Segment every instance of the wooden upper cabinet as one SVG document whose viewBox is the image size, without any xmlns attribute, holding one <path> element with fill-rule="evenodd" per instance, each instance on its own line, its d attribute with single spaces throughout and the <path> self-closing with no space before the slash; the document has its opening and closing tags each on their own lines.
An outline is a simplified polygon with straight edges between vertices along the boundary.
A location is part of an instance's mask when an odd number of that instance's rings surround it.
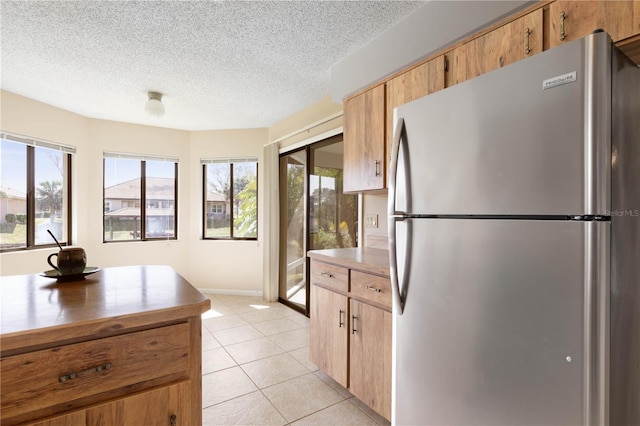
<svg viewBox="0 0 640 426">
<path fill-rule="evenodd" d="M 474 39 L 465 44 L 466 50 L 466 79 L 472 78 L 536 54 L 543 51 L 543 9 L 538 9 L 490 32 Z"/>
<path fill-rule="evenodd" d="M 640 34 L 640 0 L 633 1 L 597 1 L 597 27 L 606 30 L 612 38 L 614 42 L 616 42 L 626 39 L 635 35 Z"/>
<path fill-rule="evenodd" d="M 444 54 L 446 63 L 445 70 L 445 87 L 449 87 L 467 80 L 466 59 L 467 61 L 467 44 L 464 44 Z"/>
<path fill-rule="evenodd" d="M 585 36 L 597 29 L 597 17 L 596 13 L 598 6 L 597 2 L 593 1 L 567 1 L 559 0 L 549 5 L 550 32 L 549 37 L 549 44 L 551 48 L 559 45 Z"/>
<path fill-rule="evenodd" d="M 363 93 L 344 100 L 344 192 L 356 192 L 370 190 L 381 190 L 386 188 L 385 133 L 385 85 L 381 84 Z"/>
<path fill-rule="evenodd" d="M 550 4 L 549 8 L 550 20 L 550 47 L 554 47 L 563 43 L 583 37 L 598 29 L 603 29 L 610 35 L 615 43 L 640 33 L 640 1 L 558 1 Z"/>
<path fill-rule="evenodd" d="M 620 48 L 636 62 L 640 62 L 640 0 L 618 1 L 559 0 L 546 4 L 533 5 L 537 8 L 492 30 L 469 40 L 444 53 L 408 70 L 365 92 L 344 101 L 344 192 L 356 192 L 387 189 L 386 177 L 393 138 L 394 125 L 393 112 L 394 108 L 421 97 L 531 56 L 569 41 L 583 37 L 600 28 L 608 32 Z"/>
<path fill-rule="evenodd" d="M 393 140 L 394 124 L 393 111 L 395 107 L 405 104 L 419 98 L 443 89 L 445 86 L 445 56 L 441 55 L 400 75 L 388 81 L 386 87 L 386 106 L 387 160 L 389 160 L 388 155 L 391 151 Z"/>
</svg>

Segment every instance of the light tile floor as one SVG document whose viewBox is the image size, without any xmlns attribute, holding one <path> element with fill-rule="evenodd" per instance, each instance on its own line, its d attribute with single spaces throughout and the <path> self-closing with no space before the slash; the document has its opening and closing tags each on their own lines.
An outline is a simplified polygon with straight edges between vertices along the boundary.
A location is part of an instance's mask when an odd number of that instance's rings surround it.
<svg viewBox="0 0 640 426">
<path fill-rule="evenodd" d="M 203 422 L 205 426 L 216 425 L 389 425 L 389 422 L 368 408 L 309 361 L 309 319 L 280 303 L 266 303 L 259 297 L 209 295 L 212 306 L 211 310 L 202 315 L 203 321 Z"/>
</svg>

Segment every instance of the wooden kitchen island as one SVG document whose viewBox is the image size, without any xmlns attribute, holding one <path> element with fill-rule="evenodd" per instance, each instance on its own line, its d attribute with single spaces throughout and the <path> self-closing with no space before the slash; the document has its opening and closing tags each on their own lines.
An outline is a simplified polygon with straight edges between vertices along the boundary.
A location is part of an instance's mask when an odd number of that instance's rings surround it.
<svg viewBox="0 0 640 426">
<path fill-rule="evenodd" d="M 1 312 L 0 337 L 0 417 L 2 425 L 26 424 L 47 425 L 197 425 L 202 423 L 201 348 L 201 314 L 209 309 L 211 302 L 169 266 L 128 266 L 103 269 L 80 280 L 58 283 L 55 279 L 34 275 L 0 277 Z"/>
</svg>

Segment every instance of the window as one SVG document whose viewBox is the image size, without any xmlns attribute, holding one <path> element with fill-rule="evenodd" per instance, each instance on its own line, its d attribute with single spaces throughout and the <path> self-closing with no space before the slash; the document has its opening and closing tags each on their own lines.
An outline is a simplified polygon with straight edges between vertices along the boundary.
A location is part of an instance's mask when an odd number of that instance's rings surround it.
<svg viewBox="0 0 640 426">
<path fill-rule="evenodd" d="M 258 220 L 257 196 L 258 184 L 257 180 L 258 166 L 257 159 L 229 159 L 227 160 L 202 160 L 204 185 L 203 202 L 204 239 L 223 239 L 256 240 Z"/>
<path fill-rule="evenodd" d="M 0 251 L 36 248 L 55 245 L 49 230 L 61 244 L 70 244 L 71 238 L 71 158 L 76 149 L 51 142 L 3 132 L 0 136 Z"/>
<path fill-rule="evenodd" d="M 104 242 L 163 239 L 177 239 L 177 185 L 178 159 L 104 152 L 104 215 L 103 219 Z"/>
</svg>

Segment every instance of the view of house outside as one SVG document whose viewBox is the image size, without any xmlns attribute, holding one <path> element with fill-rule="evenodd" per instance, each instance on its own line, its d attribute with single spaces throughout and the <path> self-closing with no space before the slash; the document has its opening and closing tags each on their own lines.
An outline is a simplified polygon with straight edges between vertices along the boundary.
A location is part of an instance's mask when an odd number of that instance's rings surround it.
<svg viewBox="0 0 640 426">
<path fill-rule="evenodd" d="M 162 238 L 175 238 L 176 234 L 175 223 L 176 186 L 175 162 L 161 160 L 157 161 L 104 156 L 104 241 L 119 241 Z M 142 202 L 145 207 L 144 228 L 141 221 L 142 215 Z M 143 180 L 145 187 L 144 200 L 142 190 Z M 144 172 L 144 178 L 142 172 L 144 166 Z"/>
<path fill-rule="evenodd" d="M 257 239 L 257 223 L 258 216 L 257 199 L 257 161 L 226 162 L 212 162 L 205 164 L 204 172 L 206 177 L 206 189 L 204 238 L 237 239 Z"/>
<path fill-rule="evenodd" d="M 59 150 L 51 149 L 39 146 L 33 146 L 3 138 L 0 142 L 0 161 L 1 165 L 0 182 L 0 249 L 5 250 L 27 247 L 27 221 L 33 219 L 35 232 L 32 245 L 47 245 L 55 243 L 47 231 L 51 231 L 62 244 L 67 241 L 67 213 L 64 156 L 68 155 Z M 28 155 L 32 155 L 34 167 L 31 172 L 34 179 L 35 217 L 29 219 L 27 210 L 28 178 Z"/>
</svg>

